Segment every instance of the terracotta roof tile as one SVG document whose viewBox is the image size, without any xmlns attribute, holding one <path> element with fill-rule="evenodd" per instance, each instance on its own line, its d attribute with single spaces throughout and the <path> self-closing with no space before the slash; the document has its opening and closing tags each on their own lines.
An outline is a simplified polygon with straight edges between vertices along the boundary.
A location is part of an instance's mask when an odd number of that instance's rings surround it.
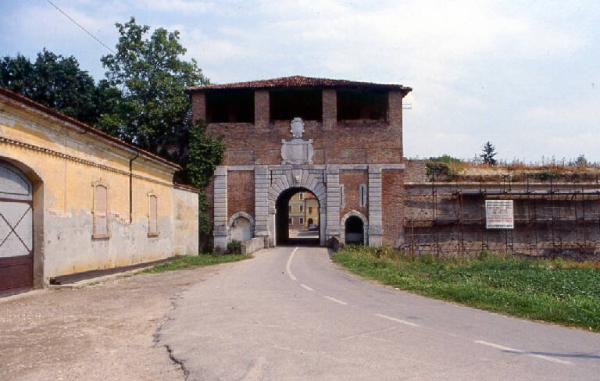
<svg viewBox="0 0 600 381">
<path fill-rule="evenodd" d="M 270 79 L 245 82 L 241 82 L 222 84 L 212 84 L 208 85 L 191 87 L 186 90 L 189 92 L 195 92 L 209 90 L 242 89 L 259 89 L 282 88 L 357 88 L 391 90 L 399 90 L 408 93 L 413 89 L 398 84 L 386 84 L 366 82 L 320 78 L 297 76 L 285 77 Z"/>
</svg>

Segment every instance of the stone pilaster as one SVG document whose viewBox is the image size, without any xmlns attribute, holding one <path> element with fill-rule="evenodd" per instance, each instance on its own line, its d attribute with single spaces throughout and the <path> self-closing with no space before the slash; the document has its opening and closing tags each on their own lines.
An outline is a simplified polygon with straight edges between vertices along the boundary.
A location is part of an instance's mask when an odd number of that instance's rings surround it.
<svg viewBox="0 0 600 381">
<path fill-rule="evenodd" d="M 322 92 L 322 111 L 323 129 L 328 130 L 334 129 L 337 125 L 337 93 L 335 89 L 324 89 Z"/>
<path fill-rule="evenodd" d="M 256 90 L 254 94 L 254 102 L 255 128 L 258 130 L 263 130 L 268 129 L 270 120 L 270 102 L 269 91 L 265 90 Z"/>
<path fill-rule="evenodd" d="M 326 207 L 327 211 L 326 214 L 326 230 L 325 234 L 327 239 L 335 236 L 339 238 L 340 230 L 340 205 L 341 199 L 340 195 L 339 172 L 339 167 L 328 165 L 326 171 L 326 197 L 327 203 Z"/>
<path fill-rule="evenodd" d="M 374 165 L 370 165 L 368 175 L 368 204 L 369 218 L 368 241 L 370 246 L 378 247 L 382 245 L 383 228 L 382 225 L 382 170 L 380 166 Z"/>
<path fill-rule="evenodd" d="M 255 231 L 254 233 L 255 237 L 263 237 L 265 240 L 265 246 L 269 246 L 271 245 L 267 240 L 269 236 L 269 199 L 270 177 L 268 166 L 264 165 L 257 165 L 254 170 L 255 182 L 254 180 L 255 188 Z"/>
<path fill-rule="evenodd" d="M 213 230 L 214 242 L 214 249 L 223 251 L 227 249 L 228 237 L 227 214 L 228 209 L 227 206 L 228 197 L 227 184 L 227 166 L 218 166 L 215 171 L 214 182 L 214 226 Z"/>
</svg>

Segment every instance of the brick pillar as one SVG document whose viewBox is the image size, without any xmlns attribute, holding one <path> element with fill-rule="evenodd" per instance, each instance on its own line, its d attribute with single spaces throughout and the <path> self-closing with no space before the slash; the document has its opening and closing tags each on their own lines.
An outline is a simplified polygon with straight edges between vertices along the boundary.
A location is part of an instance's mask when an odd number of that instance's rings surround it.
<svg viewBox="0 0 600 381">
<path fill-rule="evenodd" d="M 382 225 L 382 170 L 380 166 L 370 165 L 368 175 L 368 204 L 369 218 L 368 241 L 370 246 L 378 247 L 382 245 L 383 228 Z"/>
<path fill-rule="evenodd" d="M 326 171 L 326 210 L 327 208 L 326 217 L 326 229 L 325 234 L 327 239 L 335 236 L 339 238 L 340 230 L 340 206 L 341 200 L 339 178 L 339 167 L 330 165 L 328 165 Z"/>
<path fill-rule="evenodd" d="M 202 120 L 206 121 L 206 100 L 205 93 L 201 92 L 191 94 L 192 110 L 192 120 L 195 121 Z"/>
<path fill-rule="evenodd" d="M 254 94 L 255 121 L 255 126 L 257 130 L 263 129 L 268 129 L 270 120 L 270 103 L 269 92 L 266 90 L 256 90 Z"/>
<path fill-rule="evenodd" d="M 402 92 L 396 91 L 390 91 L 388 94 L 388 121 L 389 125 L 392 130 L 393 139 L 400 143 L 400 152 L 398 152 L 399 157 L 403 157 L 402 127 L 403 121 L 403 112 L 402 108 L 403 96 Z"/>
<path fill-rule="evenodd" d="M 228 191 L 227 186 L 227 166 L 218 166 L 215 171 L 214 182 L 214 226 L 213 230 L 214 242 L 214 249 L 223 251 L 226 250 L 228 241 L 227 208 Z"/>
<path fill-rule="evenodd" d="M 329 130 L 334 129 L 337 125 L 337 93 L 335 89 L 324 89 L 322 92 L 322 111 L 323 127 L 325 130 Z"/>
<path fill-rule="evenodd" d="M 268 198 L 270 183 L 270 173 L 267 165 L 257 165 L 254 170 L 255 182 L 255 234 L 254 232 L 255 237 L 263 237 L 265 240 L 265 246 L 273 246 L 269 241 L 269 198 Z"/>
</svg>

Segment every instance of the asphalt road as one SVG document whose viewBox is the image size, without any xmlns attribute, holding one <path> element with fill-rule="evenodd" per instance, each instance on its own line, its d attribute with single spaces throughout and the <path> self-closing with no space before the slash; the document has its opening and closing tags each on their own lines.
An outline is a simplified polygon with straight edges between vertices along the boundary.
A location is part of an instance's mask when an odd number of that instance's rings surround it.
<svg viewBox="0 0 600 381">
<path fill-rule="evenodd" d="M 159 340 L 168 346 L 174 359 L 181 362 L 190 380 L 600 380 L 600 334 L 517 319 L 421 297 L 363 280 L 344 271 L 331 262 L 325 249 L 282 247 L 259 252 L 255 259 L 238 263 L 201 283 L 196 284 L 181 295 L 159 335 Z"/>
</svg>

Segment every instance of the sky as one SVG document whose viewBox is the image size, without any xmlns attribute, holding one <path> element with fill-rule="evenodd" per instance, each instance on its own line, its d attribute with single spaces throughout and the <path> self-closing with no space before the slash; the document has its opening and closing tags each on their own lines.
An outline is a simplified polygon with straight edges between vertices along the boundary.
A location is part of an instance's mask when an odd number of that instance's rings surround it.
<svg viewBox="0 0 600 381">
<path fill-rule="evenodd" d="M 426 157 L 448 154 L 467 159 L 479 154 L 484 143 L 489 140 L 495 145 L 500 159 L 535 162 L 576 158 L 581 153 L 591 160 L 600 161 L 600 1 L 465 1 L 405 1 L 279 0 L 271 1 L 149 0 L 51 0 L 108 46 L 114 46 L 118 37 L 114 24 L 135 17 L 138 23 L 180 31 L 182 44 L 187 48 L 186 59 L 194 58 L 213 84 L 296 75 L 402 84 L 414 88 L 405 101 L 411 106 L 404 113 L 404 154 L 408 157 Z M 0 56 L 22 54 L 31 58 L 44 48 L 63 55 L 72 55 L 98 80 L 105 74 L 99 58 L 109 52 L 44 0 L 0 0 Z"/>
</svg>

